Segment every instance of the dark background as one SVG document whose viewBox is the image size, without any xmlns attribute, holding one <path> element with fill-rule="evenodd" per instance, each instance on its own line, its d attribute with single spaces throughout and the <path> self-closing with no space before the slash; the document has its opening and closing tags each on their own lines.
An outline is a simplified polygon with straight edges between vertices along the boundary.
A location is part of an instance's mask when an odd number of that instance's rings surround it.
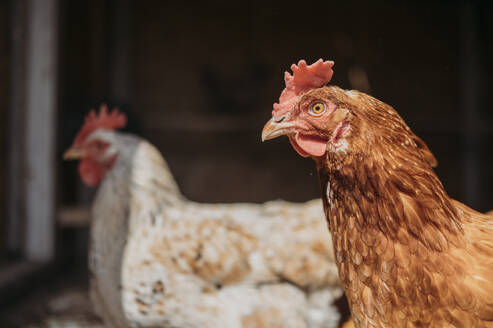
<svg viewBox="0 0 493 328">
<path fill-rule="evenodd" d="M 194 200 L 207 202 L 260 201 L 277 198 L 300 201 L 319 196 L 313 163 L 293 152 L 286 138 L 260 144 L 260 131 L 283 87 L 283 71 L 303 57 L 309 62 L 322 58 L 335 60 L 333 83 L 345 88 L 362 90 L 395 107 L 415 132 L 426 141 L 439 160 L 437 171 L 451 196 L 482 210 L 493 208 L 493 192 L 487 187 L 493 178 L 488 168 L 492 163 L 490 146 L 493 117 L 489 108 L 490 63 L 492 26 L 490 5 L 483 3 L 420 1 L 312 1 L 296 3 L 283 1 L 250 1 L 239 4 L 214 1 L 201 2 L 115 1 L 63 2 L 60 91 L 60 152 L 70 144 L 89 107 L 96 107 L 103 101 L 122 107 L 131 117 L 129 129 L 148 139 L 162 151 L 185 195 Z M 468 194 L 466 172 L 469 168 L 468 152 L 476 158 L 474 198 Z M 60 190 L 66 190 L 67 179 L 75 180 L 75 168 L 61 162 Z"/>
<path fill-rule="evenodd" d="M 130 116 L 127 130 L 148 139 L 161 150 L 185 196 L 192 200 L 204 202 L 261 202 L 278 198 L 299 202 L 320 196 L 313 162 L 296 155 L 285 137 L 261 144 L 260 133 L 283 87 L 283 72 L 300 59 L 310 62 L 322 58 L 335 61 L 333 83 L 344 88 L 364 91 L 396 108 L 408 124 L 428 145 L 439 161 L 436 171 L 451 196 L 481 211 L 493 209 L 492 167 L 493 117 L 491 102 L 493 39 L 492 4 L 488 1 L 268 1 L 222 2 L 106 0 L 73 1 L 60 0 L 59 7 L 57 138 L 57 207 L 63 208 L 90 203 L 94 191 L 82 185 L 77 175 L 76 163 L 62 162 L 61 155 L 72 142 L 88 110 L 99 106 L 103 102 L 120 108 Z M 0 1 L 0 189 L 0 210 L 5 214 L 5 200 L 9 190 L 6 179 L 9 173 L 4 164 L 12 150 L 7 147 L 9 137 L 7 119 L 10 114 L 12 71 L 12 40 L 18 37 L 12 23 L 13 1 Z M 87 226 L 68 226 L 57 222 L 57 259 L 66 265 L 57 274 L 69 269 L 84 273 L 87 235 Z M 4 215 L 0 218 L 0 260 L 14 256 L 5 246 L 5 237 L 9 234 Z"/>
</svg>

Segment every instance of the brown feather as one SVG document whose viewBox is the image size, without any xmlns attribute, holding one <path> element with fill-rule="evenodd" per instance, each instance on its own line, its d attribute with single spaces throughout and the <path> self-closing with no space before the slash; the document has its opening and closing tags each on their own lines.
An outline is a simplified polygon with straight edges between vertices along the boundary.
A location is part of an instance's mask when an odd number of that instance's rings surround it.
<svg viewBox="0 0 493 328">
<path fill-rule="evenodd" d="M 493 226 L 492 218 L 472 210 L 460 203 L 450 199 L 432 168 L 437 165 L 437 161 L 425 143 L 413 133 L 393 108 L 363 93 L 352 91 L 350 97 L 346 91 L 334 86 L 310 90 L 301 98 L 321 99 L 349 112 L 344 117 L 350 124 L 350 132 L 345 138 L 348 147 L 343 151 L 327 151 L 325 156 L 316 159 L 324 203 L 331 232 L 341 280 L 346 292 L 356 327 L 493 327 Z M 319 134 L 329 136 L 338 122 L 328 122 L 324 131 Z M 331 192 L 325 193 L 329 185 Z"/>
</svg>

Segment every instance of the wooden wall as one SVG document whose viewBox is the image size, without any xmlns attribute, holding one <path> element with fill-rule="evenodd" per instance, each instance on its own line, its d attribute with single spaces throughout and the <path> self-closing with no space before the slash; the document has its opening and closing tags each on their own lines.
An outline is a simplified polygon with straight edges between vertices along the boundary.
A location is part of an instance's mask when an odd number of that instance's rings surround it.
<svg viewBox="0 0 493 328">
<path fill-rule="evenodd" d="M 7 158 L 7 117 L 9 105 L 9 84 L 10 80 L 9 63 L 9 43 L 10 39 L 9 12 L 8 1 L 0 1 L 0 160 L 0 243 L 0 255 L 5 248 L 5 231 L 4 231 L 6 219 L 5 218 L 6 212 L 5 214 L 6 183 L 6 168 L 8 163 Z"/>
<path fill-rule="evenodd" d="M 276 101 L 283 86 L 282 72 L 301 57 L 311 61 L 322 57 L 336 62 L 333 82 L 343 87 L 363 90 L 394 106 L 416 132 L 426 140 L 440 161 L 438 172 L 452 196 L 464 199 L 463 162 L 463 72 L 461 68 L 464 41 L 461 32 L 461 4 L 446 5 L 424 2 L 410 4 L 385 1 L 367 2 L 311 2 L 299 7 L 276 1 L 251 1 L 243 6 L 215 2 L 186 4 L 147 1 L 136 3 L 134 59 L 134 106 L 142 123 L 142 132 L 162 149 L 185 193 L 192 198 L 206 201 L 263 200 L 277 197 L 300 200 L 319 195 L 314 167 L 310 160 L 299 158 L 290 148 L 286 139 L 260 144 L 259 137 L 262 124 L 269 118 L 272 103 Z"/>
<path fill-rule="evenodd" d="M 305 200 L 319 195 L 315 169 L 311 160 L 300 158 L 291 148 L 286 138 L 261 144 L 260 133 L 283 86 L 283 71 L 300 58 L 313 61 L 321 57 L 336 61 L 333 83 L 343 87 L 363 90 L 395 107 L 415 132 L 426 141 L 439 160 L 437 172 L 451 195 L 481 209 L 487 209 L 492 193 L 487 186 L 492 180 L 490 151 L 486 150 L 492 135 L 491 116 L 483 100 L 476 104 L 471 99 L 479 99 L 487 75 L 484 43 L 491 42 L 487 27 L 489 8 L 469 7 L 465 2 L 441 3 L 437 1 L 310 1 L 302 4 L 283 1 L 250 1 L 241 3 L 214 1 L 190 3 L 126 0 L 128 29 L 120 29 L 114 1 L 91 2 L 73 13 L 73 29 L 66 29 L 70 55 L 63 66 L 72 73 L 64 75 L 74 84 L 64 83 L 66 104 L 73 104 L 62 111 L 77 111 L 79 116 L 102 99 L 124 106 L 131 116 L 131 130 L 147 138 L 161 149 L 185 195 L 197 201 L 263 201 L 275 198 Z M 469 133 L 464 124 L 466 113 L 471 110 L 478 112 L 481 127 L 474 142 L 479 148 L 478 166 L 474 168 L 479 194 L 473 202 L 468 198 L 465 161 Z M 116 37 L 126 41 L 128 91 L 124 100 L 120 99 L 111 91 L 116 82 L 110 71 L 120 55 L 111 48 Z M 469 81 L 480 75 L 480 86 L 466 91 Z M 472 20 L 463 15 L 469 8 L 473 14 Z M 79 123 L 74 127 L 67 135 L 73 136 Z M 469 43 L 471 35 L 479 39 Z M 79 89 L 81 82 L 89 84 Z M 88 20 L 81 13 L 89 13 Z M 96 92 L 90 86 L 99 86 Z"/>
</svg>

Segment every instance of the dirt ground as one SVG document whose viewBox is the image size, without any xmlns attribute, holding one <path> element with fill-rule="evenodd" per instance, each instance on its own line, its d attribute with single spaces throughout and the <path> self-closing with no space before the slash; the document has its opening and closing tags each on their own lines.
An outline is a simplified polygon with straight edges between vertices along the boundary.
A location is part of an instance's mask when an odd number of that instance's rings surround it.
<svg viewBox="0 0 493 328">
<path fill-rule="evenodd" d="M 0 310 L 0 317 L 1 327 L 30 328 L 100 328 L 104 327 L 101 321 L 97 318 L 92 309 L 89 299 L 87 283 L 84 278 L 75 278 L 70 277 L 69 279 L 61 279 L 44 287 L 34 292 L 31 296 L 3 309 Z"/>
</svg>

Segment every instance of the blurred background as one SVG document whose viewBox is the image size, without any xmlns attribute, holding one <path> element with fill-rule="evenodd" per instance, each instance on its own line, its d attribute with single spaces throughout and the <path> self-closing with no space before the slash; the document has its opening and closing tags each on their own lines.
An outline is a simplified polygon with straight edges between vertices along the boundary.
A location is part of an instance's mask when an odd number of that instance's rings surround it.
<svg viewBox="0 0 493 328">
<path fill-rule="evenodd" d="M 62 153 L 72 142 L 88 111 L 104 102 L 127 113 L 129 120 L 126 130 L 144 136 L 161 150 L 185 196 L 199 202 L 260 202 L 280 198 L 293 201 L 302 201 L 318 197 L 319 192 L 314 163 L 295 154 L 285 137 L 261 144 L 260 132 L 283 88 L 283 72 L 302 57 L 311 63 L 319 58 L 335 60 L 333 83 L 345 88 L 367 92 L 397 109 L 409 125 L 429 146 L 440 162 L 436 171 L 451 196 L 481 211 L 493 209 L 493 135 L 491 101 L 493 38 L 492 4 L 488 1 L 280 1 L 274 0 L 227 2 L 104 0 L 73 1 L 61 0 L 1 0 L 0 5 L 0 242 L 0 321 L 3 326 L 49 325 L 51 317 L 72 311 L 88 319 L 88 325 L 97 321 L 86 307 L 88 209 L 95 191 L 82 185 L 77 174 L 77 162 L 62 162 Z"/>
</svg>

